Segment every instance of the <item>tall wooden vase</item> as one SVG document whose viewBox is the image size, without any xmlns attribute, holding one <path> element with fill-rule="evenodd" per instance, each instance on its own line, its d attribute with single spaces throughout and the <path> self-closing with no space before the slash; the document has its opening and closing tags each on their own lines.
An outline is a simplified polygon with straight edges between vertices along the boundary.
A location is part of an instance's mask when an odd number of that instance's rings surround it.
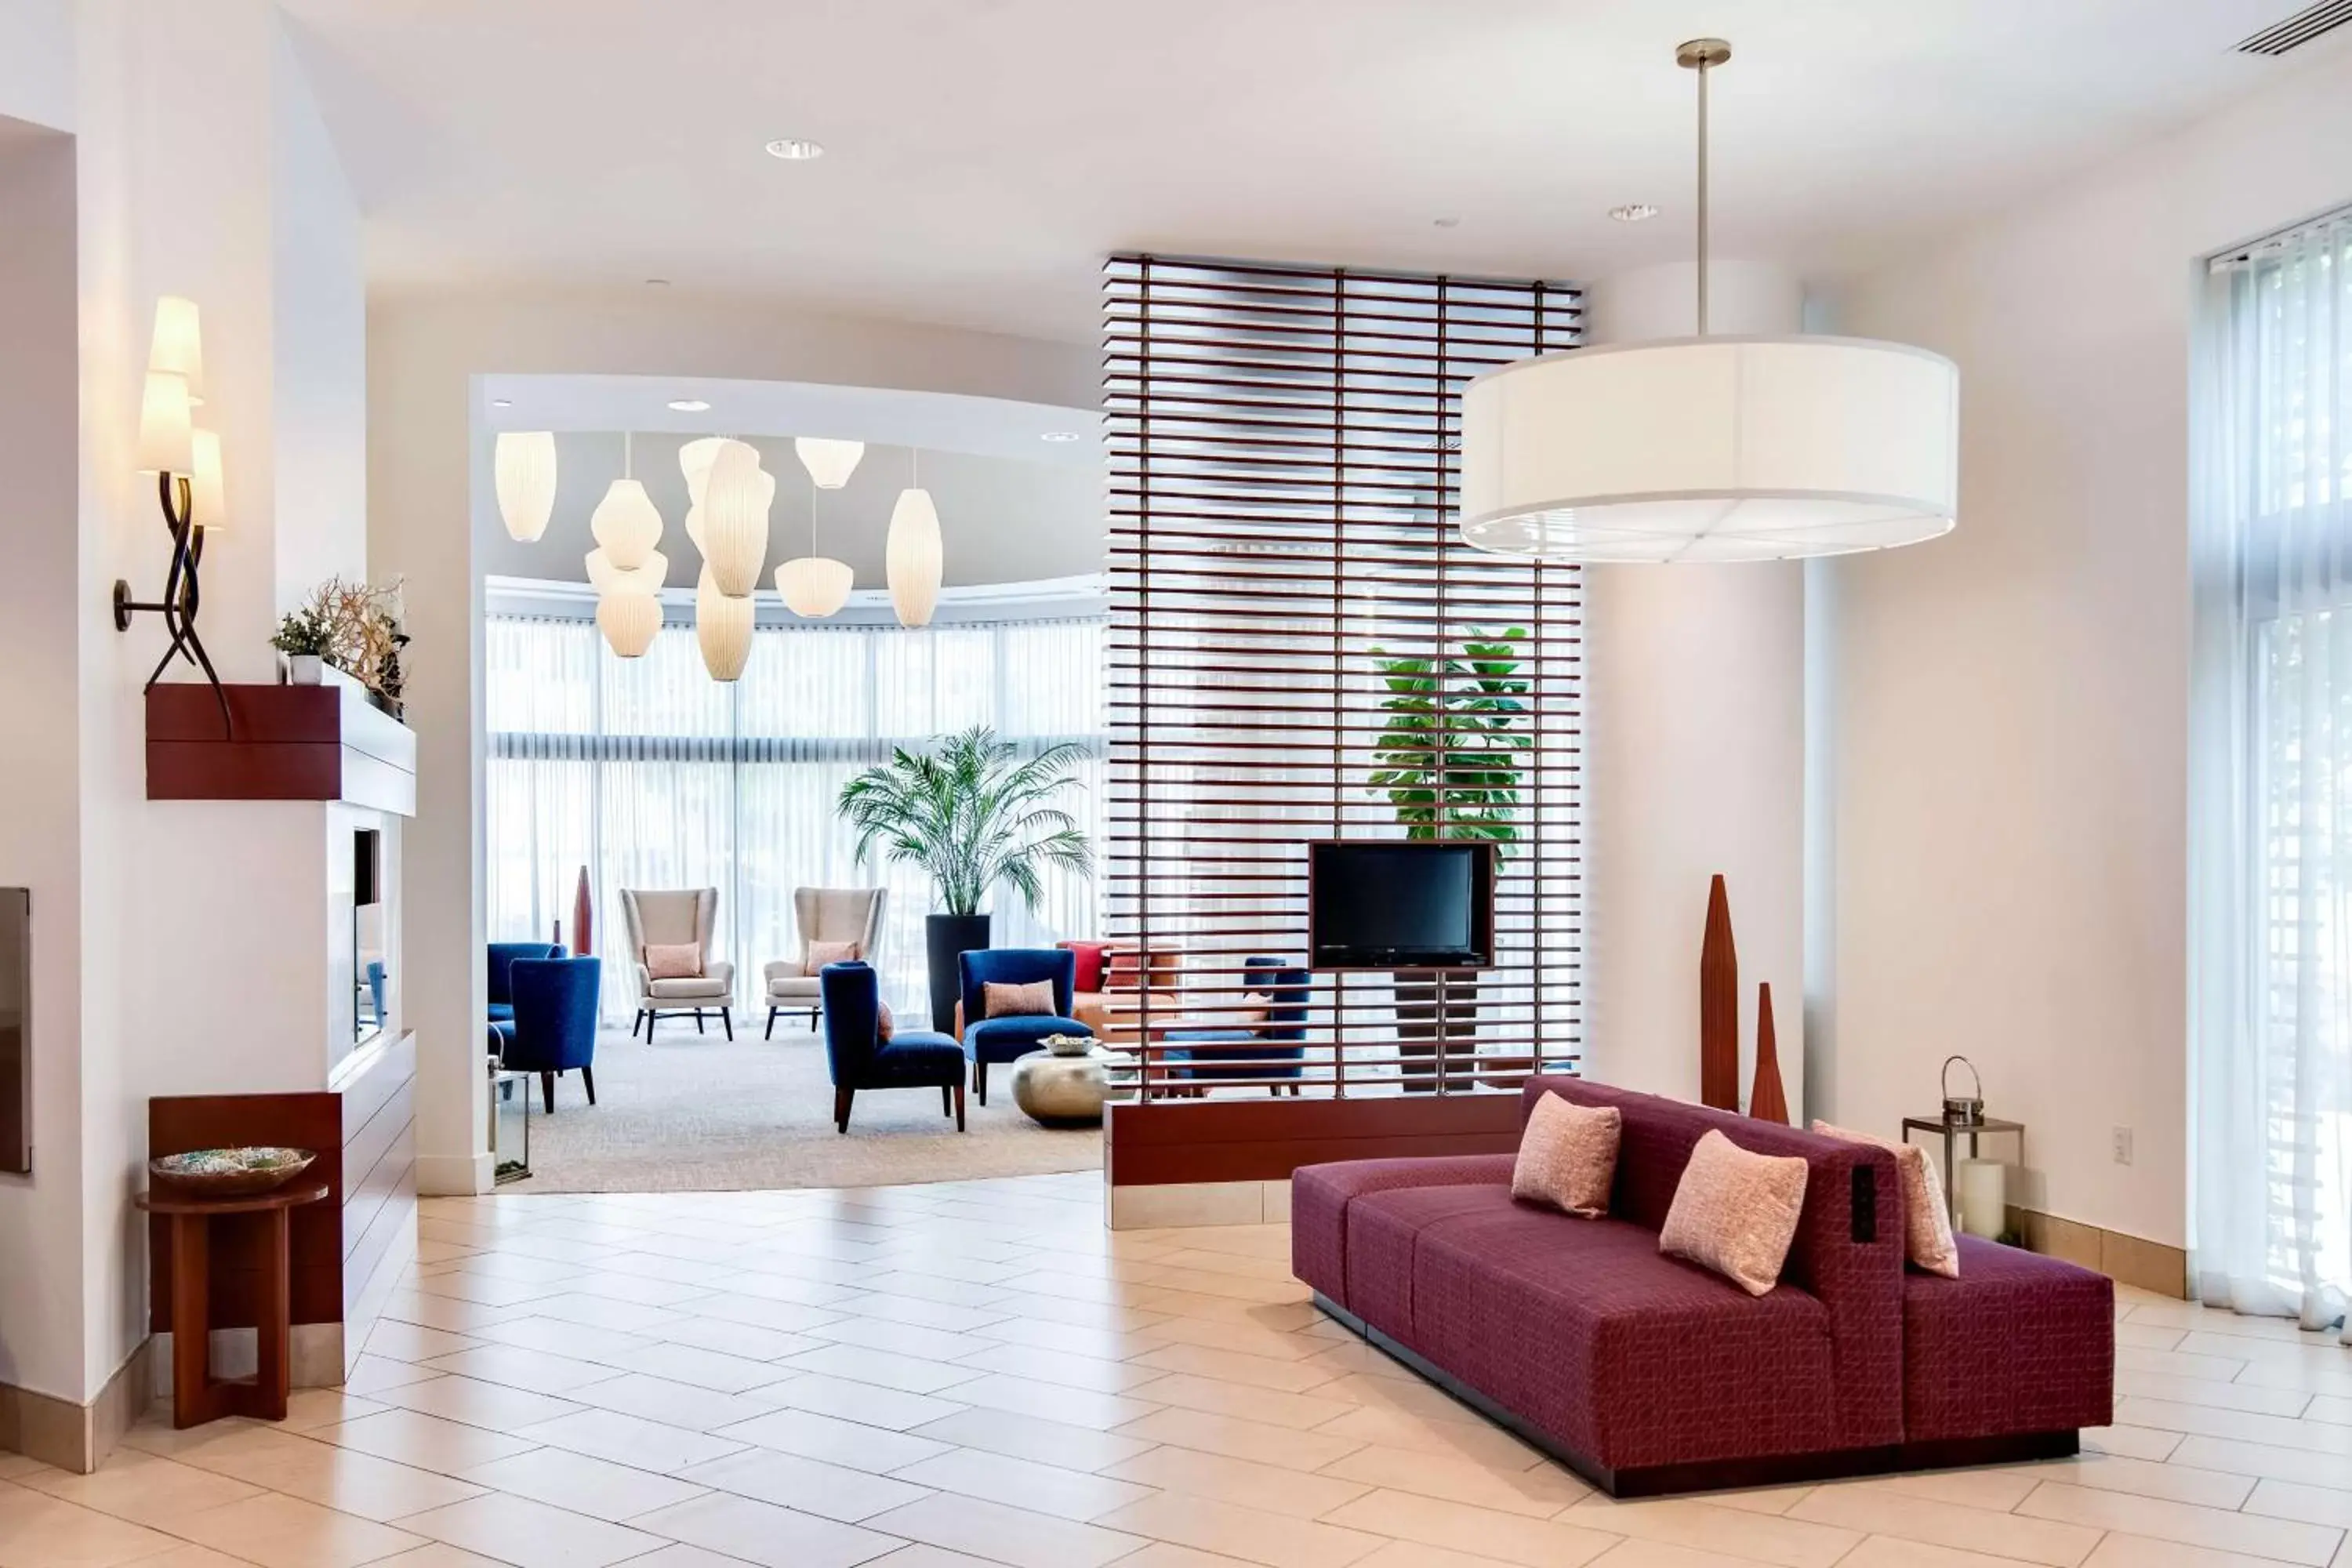
<svg viewBox="0 0 2352 1568">
<path fill-rule="evenodd" d="M 1725 879 L 1719 873 L 1712 879 L 1700 963 L 1700 1100 L 1706 1106 L 1735 1111 L 1739 1109 L 1738 972 Z"/>
<path fill-rule="evenodd" d="M 574 938 L 572 950 L 575 955 L 585 956 L 595 952 L 593 938 L 593 905 L 587 867 L 581 867 L 576 887 L 572 921 Z"/>
<path fill-rule="evenodd" d="M 1775 1029 L 1769 984 L 1759 984 L 1758 1037 L 1753 1084 L 1748 1112 L 1753 1118 L 1788 1125 L 1790 1117 L 1777 1057 Z"/>
</svg>

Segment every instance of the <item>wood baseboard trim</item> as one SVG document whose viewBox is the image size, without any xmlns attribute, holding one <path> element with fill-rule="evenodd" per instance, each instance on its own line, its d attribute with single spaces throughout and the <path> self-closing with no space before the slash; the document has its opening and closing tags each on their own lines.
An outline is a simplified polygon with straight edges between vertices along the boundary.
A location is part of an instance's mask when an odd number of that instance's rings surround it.
<svg viewBox="0 0 2352 1568">
<path fill-rule="evenodd" d="M 146 1408 L 152 1396 L 150 1346 L 143 1342 L 117 1371 L 90 1404 L 84 1405 L 0 1383 L 0 1451 L 13 1451 L 75 1474 L 90 1474 L 117 1446 Z"/>
<path fill-rule="evenodd" d="M 2116 1282 L 2178 1300 L 2189 1300 L 2186 1249 L 2012 1205 L 2007 1211 L 2011 1226 L 2022 1237 L 2027 1249 L 2065 1260 L 2104 1274 Z"/>
</svg>

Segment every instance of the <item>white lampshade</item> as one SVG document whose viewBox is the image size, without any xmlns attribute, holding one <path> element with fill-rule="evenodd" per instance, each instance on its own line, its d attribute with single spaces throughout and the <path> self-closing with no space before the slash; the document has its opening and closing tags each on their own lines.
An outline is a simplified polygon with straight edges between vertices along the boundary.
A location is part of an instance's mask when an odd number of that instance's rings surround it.
<svg viewBox="0 0 2352 1568">
<path fill-rule="evenodd" d="M 629 478 L 615 479 L 591 516 L 591 531 L 614 567 L 626 571 L 639 567 L 653 552 L 662 534 L 662 517 L 640 482 Z"/>
<path fill-rule="evenodd" d="M 796 437 L 793 442 L 795 453 L 816 486 L 827 489 L 839 489 L 845 486 L 864 455 L 865 444 L 859 441 L 805 437 Z"/>
<path fill-rule="evenodd" d="M 551 518 L 555 497 L 558 469 L 555 440 L 552 432 L 499 432 L 494 448 L 494 482 L 501 517 L 511 538 L 521 542 L 536 542 L 543 533 Z"/>
<path fill-rule="evenodd" d="M 943 574 L 943 552 L 939 516 L 929 491 L 917 487 L 903 490 L 895 505 L 886 542 L 886 574 L 894 608 L 900 625 L 911 627 L 928 625 L 934 611 Z"/>
<path fill-rule="evenodd" d="M 194 468 L 192 411 L 186 379 L 175 372 L 150 371 L 145 378 L 138 433 L 137 467 L 142 472 L 191 475 Z"/>
<path fill-rule="evenodd" d="M 779 564 L 774 573 L 775 584 L 786 605 L 800 616 L 816 618 L 833 616 L 845 606 L 854 585 L 854 570 L 845 563 L 835 559 L 813 556 L 797 558 Z"/>
<path fill-rule="evenodd" d="M 191 521 L 209 533 L 224 531 L 227 523 L 224 474 L 219 437 L 213 431 L 198 428 L 192 430 Z"/>
<path fill-rule="evenodd" d="M 747 664 L 751 648 L 756 604 L 749 597 L 730 595 L 721 592 L 714 573 L 707 567 L 700 575 L 696 596 L 696 629 L 698 643 L 707 668 L 714 680 L 731 682 L 740 676 Z"/>
<path fill-rule="evenodd" d="M 775 481 L 760 468 L 757 451 L 744 443 L 730 441 L 719 450 L 706 479 L 700 510 L 704 556 L 720 592 L 730 597 L 745 598 L 757 589 L 768 546 L 770 511 Z"/>
<path fill-rule="evenodd" d="M 634 570 L 624 571 L 614 565 L 602 548 L 588 552 L 585 558 L 586 574 L 591 584 L 601 596 L 627 592 L 646 596 L 656 594 L 666 584 L 667 559 L 659 550 L 649 552 L 645 563 Z"/>
<path fill-rule="evenodd" d="M 722 437 L 706 437 L 682 444 L 679 452 L 679 465 L 688 489 L 690 500 L 698 506 L 709 469 L 719 449 L 729 444 L 729 438 Z"/>
<path fill-rule="evenodd" d="M 1476 377 L 1464 393 L 1460 528 L 1466 542 L 1500 554 L 1594 563 L 1727 563 L 1834 554 L 1914 543 L 1949 531 L 1956 518 L 1958 370 L 1948 359 L 1914 347 L 1857 339 L 1791 336 L 1695 338 L 1577 349 L 1507 364 Z"/>
<path fill-rule="evenodd" d="M 648 594 L 617 591 L 601 596 L 596 612 L 596 624 L 615 655 L 628 659 L 645 655 L 662 626 L 662 609 L 659 598 Z"/>
<path fill-rule="evenodd" d="M 157 299 L 148 369 L 179 374 L 184 378 L 192 402 L 201 403 L 205 391 L 198 309 L 194 301 L 182 297 L 166 296 Z"/>
</svg>

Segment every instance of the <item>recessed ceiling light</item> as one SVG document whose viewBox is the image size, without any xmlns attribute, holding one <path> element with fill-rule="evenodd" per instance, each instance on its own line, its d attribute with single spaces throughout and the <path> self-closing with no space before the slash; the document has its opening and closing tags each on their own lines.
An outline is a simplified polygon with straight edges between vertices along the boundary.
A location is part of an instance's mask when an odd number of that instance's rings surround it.
<svg viewBox="0 0 2352 1568">
<path fill-rule="evenodd" d="M 1656 216 L 1659 210 L 1656 205 L 1645 203 L 1633 203 L 1613 206 L 1608 210 L 1608 216 L 1618 222 L 1635 223 L 1646 220 Z"/>
<path fill-rule="evenodd" d="M 824 152 L 824 146 L 815 141 L 801 138 L 781 138 L 766 142 L 765 151 L 772 156 L 787 161 L 811 161 L 821 157 Z"/>
<path fill-rule="evenodd" d="M 1040 439 L 1051 443 L 1063 444 L 1078 442 L 1083 438 L 1081 432 L 1063 430 L 1044 432 Z"/>
<path fill-rule="evenodd" d="M 1457 216 L 1441 216 L 1433 219 L 1433 226 L 1440 228 L 1450 229 L 1458 226 L 1462 220 Z"/>
<path fill-rule="evenodd" d="M 646 287 L 666 288 L 670 286 L 671 281 L 668 278 L 652 277 L 645 280 Z"/>
<path fill-rule="evenodd" d="M 669 401 L 667 405 L 670 410 L 685 413 L 697 413 L 708 411 L 711 405 L 708 401 L 696 398 L 682 398 Z"/>
<path fill-rule="evenodd" d="M 512 406 L 512 399 L 499 397 L 490 400 L 492 406 L 502 408 Z"/>
</svg>

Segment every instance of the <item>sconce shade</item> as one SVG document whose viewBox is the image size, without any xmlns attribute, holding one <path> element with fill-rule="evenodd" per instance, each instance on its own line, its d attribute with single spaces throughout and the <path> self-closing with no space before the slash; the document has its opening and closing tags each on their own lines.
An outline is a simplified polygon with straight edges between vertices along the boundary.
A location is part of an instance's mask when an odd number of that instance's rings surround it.
<svg viewBox="0 0 2352 1568">
<path fill-rule="evenodd" d="M 199 428 L 192 430 L 191 521 L 208 532 L 224 531 L 227 523 L 220 441 L 217 433 Z"/>
<path fill-rule="evenodd" d="M 198 310 L 194 302 L 183 297 L 164 296 L 157 300 L 148 369 L 179 374 L 184 379 L 191 402 L 200 402 L 205 395 Z"/>
<path fill-rule="evenodd" d="M 138 434 L 138 468 L 144 472 L 191 475 L 194 470 L 192 411 L 186 378 L 174 372 L 151 371 L 145 378 Z"/>
<path fill-rule="evenodd" d="M 698 507 L 710 468 L 719 449 L 730 443 L 725 437 L 705 437 L 683 444 L 679 451 L 679 466 L 688 485 L 690 501 Z"/>
<path fill-rule="evenodd" d="M 744 443 L 730 441 L 719 450 L 706 479 L 701 506 L 704 558 L 719 592 L 730 597 L 746 598 L 757 589 L 768 546 L 770 511 L 775 479 L 761 468 L 757 451 Z"/>
<path fill-rule="evenodd" d="M 756 604 L 751 597 L 729 595 L 721 592 L 714 573 L 707 566 L 699 578 L 696 597 L 696 637 L 706 668 L 715 680 L 730 683 L 740 676 L 747 664 L 751 648 Z"/>
<path fill-rule="evenodd" d="M 781 563 L 773 574 L 776 586 L 786 605 L 800 616 L 816 618 L 832 616 L 844 607 L 854 585 L 854 571 L 846 563 L 824 557 L 801 557 Z"/>
<path fill-rule="evenodd" d="M 803 437 L 796 437 L 793 442 L 795 453 L 817 487 L 827 489 L 839 489 L 845 486 L 862 458 L 865 447 L 861 441 Z"/>
<path fill-rule="evenodd" d="M 631 592 L 616 592 L 604 595 L 598 603 L 596 623 L 614 654 L 626 659 L 645 655 L 662 625 L 661 603 L 654 595 Z"/>
<path fill-rule="evenodd" d="M 936 508 L 927 489 L 913 488 L 903 490 L 895 506 L 886 539 L 886 573 L 894 608 L 900 625 L 915 628 L 929 624 L 934 611 L 943 573 L 943 553 L 940 529 Z"/>
<path fill-rule="evenodd" d="M 621 593 L 653 595 L 666 584 L 667 562 L 664 553 L 656 550 L 649 552 L 645 562 L 635 569 L 624 571 L 613 564 L 605 551 L 600 548 L 588 552 L 585 558 L 586 572 L 590 582 L 600 596 Z"/>
<path fill-rule="evenodd" d="M 661 516 L 639 480 L 625 478 L 614 479 L 590 518 L 592 532 L 614 567 L 629 572 L 643 564 L 660 540 L 663 525 Z"/>
<path fill-rule="evenodd" d="M 536 542 L 543 533 L 551 515 L 557 483 L 557 455 L 553 433 L 543 432 L 501 432 L 497 437 L 494 456 L 495 488 L 502 519 L 511 538 L 521 542 Z"/>
</svg>

